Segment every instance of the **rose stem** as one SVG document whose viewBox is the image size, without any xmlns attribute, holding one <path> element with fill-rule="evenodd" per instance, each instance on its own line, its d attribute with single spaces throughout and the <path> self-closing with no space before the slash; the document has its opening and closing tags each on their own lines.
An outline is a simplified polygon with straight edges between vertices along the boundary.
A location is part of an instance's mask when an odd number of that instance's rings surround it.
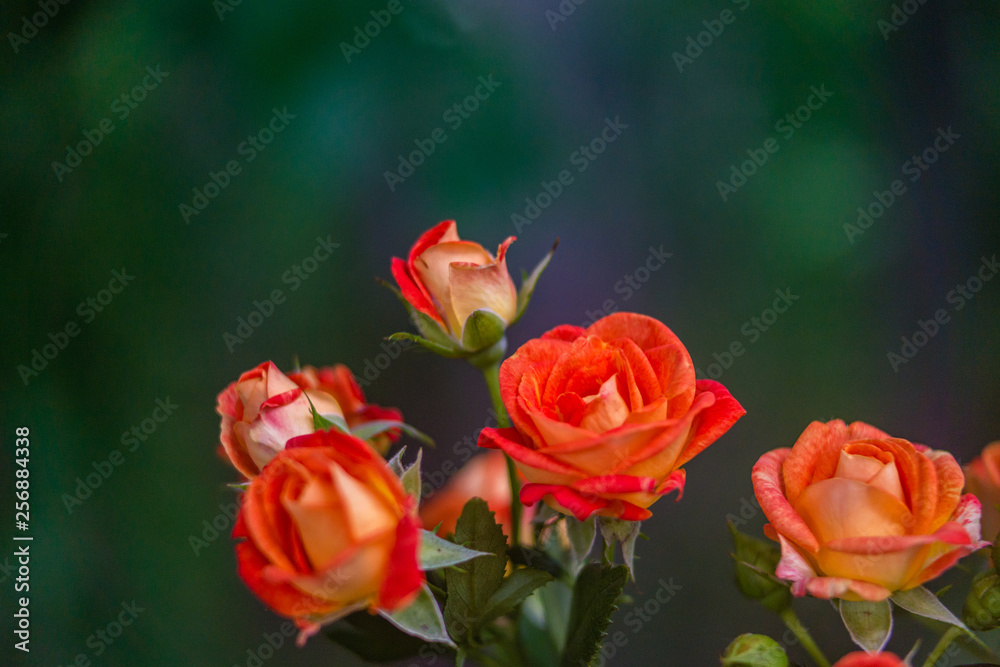
<svg viewBox="0 0 1000 667">
<path fill-rule="evenodd" d="M 779 614 L 785 624 L 801 642 L 803 646 L 819 667 L 830 667 L 830 663 L 819 648 L 815 643 L 808 631 L 802 624 L 792 608 L 788 607 Z"/>
<path fill-rule="evenodd" d="M 936 664 L 937 662 L 951 643 L 963 634 L 963 630 L 956 626 L 951 626 L 942 636 L 932 651 L 928 656 L 924 663 L 924 667 L 930 667 Z"/>
<path fill-rule="evenodd" d="M 500 364 L 497 363 L 482 369 L 484 378 L 488 388 L 499 428 L 506 428 L 511 425 L 501 397 L 499 383 L 499 374 Z M 511 494 L 511 547 L 517 547 L 519 543 L 520 520 L 521 514 L 521 504 L 519 498 L 519 482 L 516 468 L 512 459 L 505 454 L 508 475 Z"/>
</svg>

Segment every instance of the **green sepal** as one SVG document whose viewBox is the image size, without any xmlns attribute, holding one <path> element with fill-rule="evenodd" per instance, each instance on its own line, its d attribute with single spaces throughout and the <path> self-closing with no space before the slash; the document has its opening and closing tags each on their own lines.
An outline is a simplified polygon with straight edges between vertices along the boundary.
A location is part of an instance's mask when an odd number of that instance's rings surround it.
<svg viewBox="0 0 1000 667">
<path fill-rule="evenodd" d="M 506 322 L 498 315 L 490 309 L 483 308 L 474 311 L 467 317 L 463 325 L 462 338 L 462 347 L 470 353 L 479 351 L 492 346 L 503 338 L 506 328 Z"/>
<path fill-rule="evenodd" d="M 522 284 L 517 296 L 517 308 L 515 316 L 508 325 L 512 325 L 519 320 L 526 310 L 541 275 L 547 267 L 559 243 L 559 239 L 557 238 L 552 248 L 535 267 L 529 275 L 522 271 Z"/>
<path fill-rule="evenodd" d="M 422 449 L 418 449 L 418 453 L 414 463 L 405 469 L 400 477 L 401 482 L 405 492 L 409 495 L 414 497 L 419 502 L 421 495 L 421 473 Z"/>
<path fill-rule="evenodd" d="M 246 481 L 248 482 L 234 483 L 228 483 L 227 486 L 232 489 L 238 492 L 245 492 L 252 482 Z"/>
<path fill-rule="evenodd" d="M 494 555 L 486 552 L 473 550 L 440 537 L 433 532 L 421 529 L 421 539 L 418 560 L 420 569 L 424 571 L 440 569 L 460 564 L 480 556 L 489 556 Z"/>
<path fill-rule="evenodd" d="M 456 345 L 456 341 L 444 330 L 439 322 L 432 317 L 414 308 L 407 300 L 399 289 L 383 279 L 376 278 L 377 282 L 393 292 L 406 308 L 410 316 L 411 320 L 423 336 L 430 341 L 444 347 L 452 347 Z"/>
<path fill-rule="evenodd" d="M 967 633 L 972 634 L 970 629 L 942 603 L 936 595 L 925 587 L 921 586 L 906 590 L 895 591 L 890 598 L 895 604 L 914 614 L 953 625 L 963 630 Z"/>
<path fill-rule="evenodd" d="M 567 533 L 570 544 L 573 574 L 577 574 L 585 563 L 596 539 L 596 520 L 593 516 L 583 522 L 571 517 L 565 518 Z"/>
<path fill-rule="evenodd" d="M 423 337 L 406 332 L 398 332 L 389 336 L 388 340 L 392 341 L 407 340 L 415 342 L 426 349 L 436 354 L 449 358 L 463 358 L 469 354 L 453 344 L 449 345 L 443 345 Z"/>
<path fill-rule="evenodd" d="M 628 570 L 630 576 L 634 582 L 634 555 L 635 543 L 640 533 L 640 521 L 627 521 L 610 517 L 599 516 L 597 522 L 606 543 L 610 546 L 615 542 L 621 543 L 623 559 Z"/>
<path fill-rule="evenodd" d="M 869 653 L 877 653 L 885 647 L 891 637 L 893 626 L 892 606 L 887 599 L 879 602 L 839 600 L 839 610 L 843 621 L 853 641 L 861 648 Z"/>
<path fill-rule="evenodd" d="M 389 431 L 398 430 L 415 439 L 431 447 L 435 446 L 434 440 L 428 435 L 422 432 L 410 425 L 398 420 L 376 420 L 360 424 L 351 431 L 355 436 L 369 441 L 378 436 Z"/>
<path fill-rule="evenodd" d="M 788 667 L 789 661 L 784 647 L 772 638 L 765 635 L 747 633 L 739 636 L 729 645 L 721 659 L 721 667 Z"/>
<path fill-rule="evenodd" d="M 441 611 L 433 595 L 425 583 L 415 600 L 404 608 L 390 612 L 382 610 L 378 613 L 399 629 L 408 634 L 430 642 L 439 643 L 455 648 L 455 645 L 447 633 Z"/>
<path fill-rule="evenodd" d="M 780 559 L 780 551 L 772 544 L 740 532 L 733 523 L 728 522 L 734 544 L 735 578 L 738 587 L 746 597 L 757 600 L 769 610 L 780 613 L 791 605 L 792 597 L 788 584 L 778 579 L 775 574 L 776 567 Z"/>
<path fill-rule="evenodd" d="M 405 470 L 402 462 L 402 458 L 406 451 L 406 447 L 404 446 L 390 459 L 387 461 L 387 465 L 390 469 L 397 477 L 401 477 Z"/>
</svg>

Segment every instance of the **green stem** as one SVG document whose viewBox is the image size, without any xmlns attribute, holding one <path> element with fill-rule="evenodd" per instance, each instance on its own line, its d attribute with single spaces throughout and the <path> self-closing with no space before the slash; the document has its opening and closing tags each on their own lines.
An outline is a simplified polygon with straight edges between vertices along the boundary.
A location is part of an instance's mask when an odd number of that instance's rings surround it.
<svg viewBox="0 0 1000 667">
<path fill-rule="evenodd" d="M 925 660 L 923 667 L 933 667 L 941 657 L 949 646 L 954 641 L 963 634 L 963 630 L 955 626 L 951 626 L 942 636 L 934 648 Z"/>
<path fill-rule="evenodd" d="M 830 667 L 830 663 L 823 653 L 815 643 L 808 631 L 803 625 L 790 606 L 779 614 L 785 624 L 799 640 L 805 649 L 810 655 L 819 667 Z"/>
<path fill-rule="evenodd" d="M 521 515 L 521 504 L 519 498 L 520 485 L 516 467 L 512 459 L 505 455 L 511 495 L 511 547 L 519 546 L 520 519 Z M 502 400 L 499 384 L 499 372 L 500 364 L 497 363 L 482 369 L 499 427 L 505 428 L 510 426 L 510 422 Z"/>
</svg>

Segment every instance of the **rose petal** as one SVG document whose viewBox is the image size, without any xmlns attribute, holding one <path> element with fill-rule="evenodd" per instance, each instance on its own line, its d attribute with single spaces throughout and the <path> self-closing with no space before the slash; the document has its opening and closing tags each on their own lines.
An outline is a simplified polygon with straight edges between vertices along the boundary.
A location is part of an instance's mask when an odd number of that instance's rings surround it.
<svg viewBox="0 0 1000 667">
<path fill-rule="evenodd" d="M 782 479 L 782 470 L 792 450 L 786 448 L 773 450 L 763 455 L 754 466 L 751 475 L 755 495 L 764 513 L 779 536 L 786 536 L 812 553 L 819 552 L 820 544 L 814 534 L 787 500 Z"/>
</svg>

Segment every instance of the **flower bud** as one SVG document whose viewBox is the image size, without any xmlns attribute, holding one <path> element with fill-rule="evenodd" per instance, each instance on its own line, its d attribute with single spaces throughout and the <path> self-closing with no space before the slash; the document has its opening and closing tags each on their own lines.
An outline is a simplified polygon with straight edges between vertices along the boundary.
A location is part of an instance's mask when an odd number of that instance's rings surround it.
<svg viewBox="0 0 1000 667">
<path fill-rule="evenodd" d="M 729 528 L 733 534 L 736 583 L 746 597 L 760 601 L 769 610 L 779 613 L 788 607 L 793 600 L 789 588 L 778 580 L 774 573 L 780 558 L 779 550 L 767 542 L 749 536 L 738 531 L 732 523 Z"/>
<path fill-rule="evenodd" d="M 776 640 L 764 635 L 746 633 L 739 636 L 729 645 L 721 659 L 721 666 L 726 667 L 788 667 L 789 663 L 785 650 Z"/>
<path fill-rule="evenodd" d="M 994 570 L 987 570 L 976 575 L 972 583 L 972 587 L 963 607 L 963 620 L 972 629 L 978 631 L 988 631 L 1000 626 L 1000 576 Z"/>
</svg>

